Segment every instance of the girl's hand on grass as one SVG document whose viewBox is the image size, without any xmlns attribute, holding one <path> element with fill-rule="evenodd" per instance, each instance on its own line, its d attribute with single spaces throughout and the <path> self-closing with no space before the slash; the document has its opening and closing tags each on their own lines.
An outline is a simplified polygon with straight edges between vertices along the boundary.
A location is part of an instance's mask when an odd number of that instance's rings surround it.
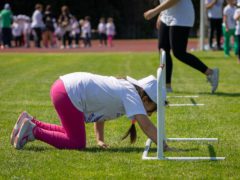
<svg viewBox="0 0 240 180">
<path fill-rule="evenodd" d="M 151 19 L 157 15 L 155 9 L 151 9 L 149 10 L 144 13 L 144 17 L 146 20 L 150 20 Z"/>
<path fill-rule="evenodd" d="M 97 143 L 100 148 L 105 149 L 109 148 L 109 146 L 102 141 L 98 141 L 98 143 Z"/>
</svg>

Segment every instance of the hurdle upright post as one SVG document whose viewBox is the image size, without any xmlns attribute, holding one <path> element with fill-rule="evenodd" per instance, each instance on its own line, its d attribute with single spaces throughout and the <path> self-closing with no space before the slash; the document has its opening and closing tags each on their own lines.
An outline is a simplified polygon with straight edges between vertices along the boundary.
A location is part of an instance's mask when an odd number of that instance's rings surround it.
<svg viewBox="0 0 240 180">
<path fill-rule="evenodd" d="M 181 160 L 185 161 L 200 160 L 223 160 L 226 158 L 224 157 L 165 157 L 164 154 L 164 141 L 200 141 L 209 141 L 215 142 L 219 140 L 216 138 L 166 138 L 165 125 L 165 102 L 167 95 L 166 97 L 165 80 L 165 73 L 166 75 L 165 68 L 166 53 L 162 49 L 161 54 L 160 66 L 157 71 L 157 156 L 153 157 L 148 157 L 148 153 L 150 149 L 152 141 L 151 139 L 147 139 L 145 149 L 143 153 L 142 158 L 144 160 Z"/>
<path fill-rule="evenodd" d="M 165 140 L 165 124 L 164 120 L 165 114 L 165 110 L 163 106 L 165 105 L 165 101 L 162 94 L 163 94 L 162 91 L 163 73 L 164 66 L 160 67 L 159 66 L 157 73 L 157 90 L 158 88 L 157 95 L 157 131 L 157 158 L 160 159 L 164 159 L 164 146 L 163 144 Z"/>
</svg>

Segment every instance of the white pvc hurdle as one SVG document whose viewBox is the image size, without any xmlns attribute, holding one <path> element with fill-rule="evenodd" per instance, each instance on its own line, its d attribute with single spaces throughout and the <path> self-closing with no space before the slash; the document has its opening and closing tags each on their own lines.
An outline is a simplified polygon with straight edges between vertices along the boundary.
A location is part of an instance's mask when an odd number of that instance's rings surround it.
<svg viewBox="0 0 240 180">
<path fill-rule="evenodd" d="M 155 157 L 149 157 L 148 154 L 149 151 L 152 143 L 151 139 L 147 139 L 145 149 L 142 156 L 143 161 L 144 160 L 182 160 L 186 161 L 199 160 L 223 160 L 226 158 L 224 157 L 165 157 L 164 155 L 164 151 L 163 142 L 166 141 L 204 141 L 215 142 L 219 140 L 216 138 L 166 138 L 165 127 L 165 102 L 167 95 L 166 97 L 165 76 L 165 65 L 166 55 L 164 51 L 162 51 L 161 54 L 160 66 L 157 71 L 157 106 L 157 156 Z"/>
</svg>

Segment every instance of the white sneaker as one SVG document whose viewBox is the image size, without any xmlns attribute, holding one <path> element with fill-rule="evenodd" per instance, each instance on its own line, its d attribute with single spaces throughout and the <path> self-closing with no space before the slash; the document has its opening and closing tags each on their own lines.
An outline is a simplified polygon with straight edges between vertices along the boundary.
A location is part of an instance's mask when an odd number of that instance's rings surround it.
<svg viewBox="0 0 240 180">
<path fill-rule="evenodd" d="M 17 122 L 16 122 L 11 134 L 10 141 L 12 145 L 14 144 L 14 140 L 17 135 L 22 124 L 24 119 L 28 119 L 30 121 L 34 118 L 26 112 L 25 111 L 21 113 L 17 120 Z"/>
<path fill-rule="evenodd" d="M 26 143 L 30 141 L 34 141 L 35 139 L 34 135 L 33 134 L 33 129 L 36 125 L 30 121 L 29 122 L 28 118 L 24 118 L 22 121 L 22 124 L 20 128 L 19 132 L 15 138 L 14 141 L 14 147 L 19 150 L 20 149 L 22 149 Z"/>
<path fill-rule="evenodd" d="M 208 83 L 209 81 L 212 87 L 211 91 L 213 94 L 216 90 L 218 86 L 219 80 L 219 70 L 220 69 L 217 68 L 213 69 L 213 73 L 212 74 L 207 76 Z"/>
</svg>

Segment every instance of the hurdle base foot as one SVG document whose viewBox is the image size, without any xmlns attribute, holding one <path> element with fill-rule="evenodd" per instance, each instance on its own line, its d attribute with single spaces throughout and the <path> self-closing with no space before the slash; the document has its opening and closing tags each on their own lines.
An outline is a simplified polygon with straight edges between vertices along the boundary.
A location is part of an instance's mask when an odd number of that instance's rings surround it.
<svg viewBox="0 0 240 180">
<path fill-rule="evenodd" d="M 183 161 L 189 161 L 204 160 L 216 161 L 219 160 L 225 160 L 225 157 L 165 157 L 161 158 L 155 157 L 142 157 L 142 160 L 168 160 Z"/>
</svg>

